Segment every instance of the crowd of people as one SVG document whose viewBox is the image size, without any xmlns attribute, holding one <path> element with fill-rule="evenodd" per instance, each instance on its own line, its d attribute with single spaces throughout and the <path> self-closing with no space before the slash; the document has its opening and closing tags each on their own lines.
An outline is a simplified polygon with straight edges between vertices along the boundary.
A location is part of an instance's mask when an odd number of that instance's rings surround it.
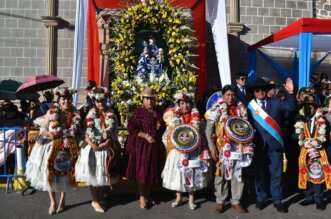
<svg viewBox="0 0 331 219">
<path fill-rule="evenodd" d="M 195 105 L 194 94 L 188 92 L 184 89 L 177 91 L 174 97 L 174 105 L 162 111 L 157 108 L 155 102 L 156 92 L 147 86 L 141 93 L 142 105 L 133 112 L 128 121 L 128 138 L 125 145 L 126 169 L 122 175 L 120 170 L 121 148 L 117 138 L 118 124 L 116 114 L 109 106 L 109 92 L 107 88 L 96 86 L 95 82 L 89 81 L 87 89 L 87 102 L 77 111 L 72 103 L 72 96 L 76 91 L 70 88 L 57 88 L 53 92 L 45 92 L 45 101 L 41 104 L 36 101 L 21 102 L 21 113 L 11 101 L 2 102 L 3 114 L 0 122 L 0 126 L 19 126 L 24 124 L 41 127 L 26 165 L 26 178 L 36 190 L 48 191 L 50 200 L 49 214 L 61 213 L 65 208 L 65 193 L 71 181 L 81 182 L 90 187 L 93 209 L 97 212 L 104 212 L 105 208 L 101 202 L 105 193 L 105 188 L 119 182 L 122 176 L 136 183 L 139 196 L 139 205 L 141 209 L 147 209 L 156 204 L 151 194 L 151 186 L 161 186 L 175 192 L 175 199 L 170 206 L 175 208 L 183 204 L 183 193 L 188 193 L 188 207 L 192 210 L 196 209 L 195 192 L 207 187 L 214 179 L 214 192 L 216 199 L 216 212 L 221 213 L 225 210 L 224 206 L 229 196 L 232 207 L 241 214 L 248 211 L 240 204 L 246 180 L 243 173 L 247 167 L 253 166 L 255 174 L 256 209 L 263 210 L 270 193 L 274 207 L 278 212 L 285 213 L 289 210 L 282 202 L 284 158 L 284 150 L 288 159 L 288 171 L 296 177 L 298 188 L 304 190 L 305 198 L 300 204 L 304 206 L 316 203 L 316 209 L 323 210 L 327 207 L 322 195 L 326 189 L 331 189 L 330 146 L 331 98 L 329 94 L 331 87 L 326 74 L 320 82 L 312 74 L 311 87 L 305 87 L 295 92 L 293 82 L 289 77 L 284 84 L 278 86 L 272 81 L 258 78 L 252 87 L 247 87 L 247 79 L 245 73 L 240 73 L 235 76 L 235 84 L 225 85 L 221 90 L 222 95 L 206 112 L 203 118 Z M 56 193 L 60 193 L 59 201 L 56 200 Z M 53 101 L 55 94 L 57 101 Z"/>
</svg>

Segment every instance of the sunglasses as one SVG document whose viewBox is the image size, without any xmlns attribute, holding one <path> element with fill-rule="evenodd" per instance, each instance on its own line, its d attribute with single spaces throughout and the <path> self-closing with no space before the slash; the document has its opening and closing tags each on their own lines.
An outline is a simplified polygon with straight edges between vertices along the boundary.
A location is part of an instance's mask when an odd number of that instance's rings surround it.
<svg viewBox="0 0 331 219">
<path fill-rule="evenodd" d="M 262 92 L 266 92 L 266 89 L 265 89 L 258 88 L 253 91 L 257 93 Z"/>
<path fill-rule="evenodd" d="M 245 81 L 246 79 L 246 77 L 241 77 L 239 78 L 241 81 Z"/>
</svg>

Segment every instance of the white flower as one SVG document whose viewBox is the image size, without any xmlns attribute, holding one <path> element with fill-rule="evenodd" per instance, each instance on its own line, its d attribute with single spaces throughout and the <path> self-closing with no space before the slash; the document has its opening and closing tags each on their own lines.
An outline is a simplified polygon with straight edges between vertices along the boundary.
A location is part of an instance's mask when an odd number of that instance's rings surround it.
<svg viewBox="0 0 331 219">
<path fill-rule="evenodd" d="M 155 78 L 156 78 L 154 73 L 150 73 L 149 76 L 149 80 L 152 84 L 155 80 Z"/>
</svg>

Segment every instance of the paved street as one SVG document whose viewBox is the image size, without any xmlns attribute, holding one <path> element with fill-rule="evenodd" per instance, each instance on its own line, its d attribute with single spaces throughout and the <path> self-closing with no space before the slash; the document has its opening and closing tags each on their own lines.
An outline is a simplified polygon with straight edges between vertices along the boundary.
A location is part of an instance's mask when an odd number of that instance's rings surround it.
<svg viewBox="0 0 331 219">
<path fill-rule="evenodd" d="M 133 184 L 125 182 L 115 186 L 108 199 L 110 201 L 107 203 L 108 209 L 106 213 L 98 213 L 94 211 L 90 205 L 91 198 L 90 193 L 88 188 L 72 188 L 68 193 L 66 200 L 67 208 L 64 212 L 50 216 L 47 213 L 49 205 L 48 196 L 46 192 L 37 192 L 31 195 L 23 197 L 20 192 L 11 191 L 6 195 L 4 189 L 0 189 L 0 218 L 60 218 L 64 219 L 67 218 L 74 219 L 78 218 L 82 219 L 87 218 L 181 218 L 242 218 L 259 218 L 263 219 L 270 218 L 328 218 L 331 214 L 331 204 L 329 203 L 325 211 L 317 211 L 314 205 L 303 207 L 298 204 L 304 196 L 298 193 L 291 194 L 285 199 L 285 203 L 289 205 L 289 213 L 285 214 L 281 214 L 275 211 L 270 201 L 268 207 L 261 211 L 256 210 L 254 198 L 246 195 L 243 202 L 244 206 L 248 207 L 249 213 L 245 214 L 237 214 L 228 203 L 226 212 L 222 214 L 217 214 L 214 212 L 215 202 L 212 192 L 205 190 L 197 193 L 197 200 L 198 208 L 193 211 L 188 208 L 186 196 L 184 200 L 184 205 L 174 209 L 170 206 L 174 196 L 171 192 L 163 191 L 153 192 L 153 197 L 161 202 L 157 205 L 148 210 L 141 210 L 135 194 L 135 189 Z M 329 194 L 326 201 L 330 202 L 331 198 Z"/>
</svg>

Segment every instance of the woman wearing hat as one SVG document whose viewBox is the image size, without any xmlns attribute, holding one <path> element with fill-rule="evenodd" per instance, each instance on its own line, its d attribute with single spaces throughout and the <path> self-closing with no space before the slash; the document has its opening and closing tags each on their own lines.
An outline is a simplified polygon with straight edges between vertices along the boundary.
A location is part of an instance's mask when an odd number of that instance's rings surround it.
<svg viewBox="0 0 331 219">
<path fill-rule="evenodd" d="M 161 185 L 161 173 L 163 169 L 165 157 L 165 152 L 162 143 L 162 135 L 165 129 L 165 127 L 161 113 L 155 109 L 155 94 L 152 88 L 147 87 L 142 91 L 141 95 L 143 103 L 143 106 L 137 108 L 129 119 L 128 126 L 129 135 L 126 147 L 126 151 L 128 155 L 128 165 L 126 173 L 128 179 L 132 180 L 138 184 L 138 190 L 140 197 L 140 206 L 142 209 L 146 209 L 148 204 L 154 204 L 150 196 L 150 190 L 152 185 Z"/>
<path fill-rule="evenodd" d="M 31 186 L 38 190 L 44 191 L 48 191 L 50 200 L 49 214 L 59 213 L 64 210 L 65 204 L 65 193 L 69 184 L 69 180 L 73 181 L 73 177 L 74 165 L 77 159 L 78 153 L 78 149 L 75 138 L 76 134 L 78 133 L 80 121 L 80 116 L 75 110 L 72 104 L 72 94 L 76 93 L 76 90 L 67 87 L 63 88 L 58 88 L 53 92 L 58 96 L 57 103 L 53 104 L 49 111 L 47 112 L 42 125 L 40 129 L 40 133 L 36 144 L 33 148 L 29 159 L 27 163 L 26 172 L 26 179 L 31 182 Z M 57 207 L 56 206 L 55 192 L 60 193 L 60 199 Z"/>
<path fill-rule="evenodd" d="M 106 104 L 109 97 L 108 89 L 101 87 L 96 87 L 89 91 L 95 106 L 88 112 L 86 119 L 86 127 L 85 140 L 88 145 L 81 149 L 80 154 L 75 169 L 75 175 L 76 181 L 85 183 L 90 186 L 92 197 L 92 206 L 96 212 L 105 212 L 100 202 L 105 192 L 105 186 L 110 186 L 114 183 L 118 182 L 119 178 L 117 174 L 110 170 L 111 161 L 114 160 L 116 154 L 120 148 L 117 138 L 117 119 L 112 109 L 107 108 Z"/>
<path fill-rule="evenodd" d="M 324 142 L 326 142 L 326 123 L 321 109 L 318 109 L 319 105 L 315 100 L 313 95 L 308 95 L 301 104 L 303 108 L 303 114 L 299 116 L 298 120 L 295 125 L 296 132 L 299 137 L 299 146 L 301 147 L 299 159 L 299 177 L 298 181 L 299 189 L 303 189 L 305 194 L 305 200 L 300 203 L 303 207 L 315 203 L 318 210 L 324 210 L 326 205 L 323 199 L 323 193 L 326 187 L 329 191 L 331 188 L 331 169 L 329 164 Z"/>
<path fill-rule="evenodd" d="M 163 136 L 163 142 L 167 149 L 167 157 L 165 166 L 162 173 L 163 183 L 163 187 L 171 190 L 176 191 L 176 199 L 172 204 L 173 209 L 182 203 L 182 192 L 189 192 L 189 207 L 192 211 L 196 208 L 196 204 L 194 202 L 194 195 L 196 190 L 199 190 L 207 186 L 209 178 L 208 175 L 209 162 L 208 161 L 210 157 L 204 141 L 202 141 L 201 132 L 201 120 L 200 115 L 197 109 L 193 107 L 193 94 L 185 92 L 178 92 L 175 96 L 176 107 L 165 111 L 164 118 L 167 124 L 167 128 Z M 180 124 L 186 124 L 192 127 L 198 131 L 197 133 L 200 139 L 199 143 L 191 149 L 191 145 L 187 148 L 179 148 L 177 142 L 172 142 L 171 138 L 176 134 Z M 179 142 L 185 142 L 185 139 L 180 139 L 179 135 Z"/>
</svg>

